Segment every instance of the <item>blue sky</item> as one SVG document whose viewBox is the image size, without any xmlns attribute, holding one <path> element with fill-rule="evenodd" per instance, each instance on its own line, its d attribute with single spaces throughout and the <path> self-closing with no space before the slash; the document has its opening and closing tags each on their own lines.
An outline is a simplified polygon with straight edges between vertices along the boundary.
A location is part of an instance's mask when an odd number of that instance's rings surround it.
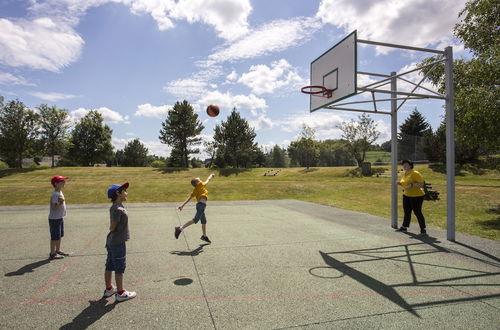
<svg viewBox="0 0 500 330">
<path fill-rule="evenodd" d="M 258 144 L 269 148 L 275 144 L 286 146 L 297 138 L 303 123 L 315 129 L 317 139 L 340 138 L 339 124 L 357 117 L 359 113 L 325 110 L 309 113 L 309 97 L 300 92 L 301 87 L 309 84 L 310 62 L 356 29 L 360 39 L 439 49 L 453 45 L 455 58 L 467 55 L 462 46 L 452 38 L 452 28 L 458 21 L 458 14 L 465 4 L 465 0 L 306 0 L 18 0 L 0 0 L 0 93 L 6 100 L 19 99 L 32 109 L 43 103 L 67 109 L 73 120 L 77 120 L 93 109 L 100 111 L 113 131 L 113 145 L 120 150 L 130 140 L 138 138 L 156 155 L 168 156 L 170 149 L 158 141 L 159 131 L 168 111 L 176 101 L 188 100 L 199 114 L 204 126 L 203 138 L 210 141 L 215 125 L 226 119 L 233 106 L 256 129 Z M 358 45 L 358 70 L 382 73 L 401 72 L 412 67 L 428 54 Z M 398 123 L 402 122 L 416 106 L 436 129 L 444 113 L 441 101 L 408 101 L 398 113 Z M 378 142 L 384 142 L 390 138 L 390 117 L 383 115 L 371 115 L 376 121 L 381 135 Z M 223 111 L 216 119 L 206 116 L 205 107 L 213 103 L 219 105 Z M 408 79 L 419 80 L 418 75 L 413 73 Z"/>
</svg>

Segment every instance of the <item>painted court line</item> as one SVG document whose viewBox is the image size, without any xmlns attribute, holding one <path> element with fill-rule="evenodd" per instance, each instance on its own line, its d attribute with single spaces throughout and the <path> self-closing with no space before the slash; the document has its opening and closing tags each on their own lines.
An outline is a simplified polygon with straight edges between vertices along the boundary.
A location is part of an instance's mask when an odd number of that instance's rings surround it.
<svg viewBox="0 0 500 330">
<path fill-rule="evenodd" d="M 80 259 L 80 254 L 81 254 L 90 247 L 93 242 L 102 235 L 100 234 L 102 233 L 98 233 L 81 249 L 77 252 L 77 256 L 73 257 L 71 257 L 72 261 L 66 262 L 60 270 L 48 280 L 46 284 L 33 295 L 30 299 L 31 300 L 35 300 L 49 289 L 70 266 Z"/>
</svg>

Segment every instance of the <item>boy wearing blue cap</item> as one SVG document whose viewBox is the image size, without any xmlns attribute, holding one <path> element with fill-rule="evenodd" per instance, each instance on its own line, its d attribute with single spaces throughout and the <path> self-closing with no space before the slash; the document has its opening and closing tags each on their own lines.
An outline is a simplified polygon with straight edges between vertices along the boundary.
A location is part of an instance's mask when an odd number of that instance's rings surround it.
<svg viewBox="0 0 500 330">
<path fill-rule="evenodd" d="M 136 293 L 125 290 L 123 283 L 123 278 L 126 266 L 126 242 L 130 236 L 128 224 L 128 214 L 126 209 L 123 204 L 127 199 L 128 194 L 126 190 L 129 186 L 128 182 L 121 184 L 115 184 L 109 187 L 107 194 L 113 203 L 110 209 L 110 231 L 107 237 L 106 242 L 107 256 L 105 272 L 105 282 L 106 288 L 102 297 L 107 298 L 115 295 L 116 300 L 119 302 L 131 299 L 136 297 Z M 112 285 L 112 272 L 115 272 L 116 287 Z"/>
</svg>

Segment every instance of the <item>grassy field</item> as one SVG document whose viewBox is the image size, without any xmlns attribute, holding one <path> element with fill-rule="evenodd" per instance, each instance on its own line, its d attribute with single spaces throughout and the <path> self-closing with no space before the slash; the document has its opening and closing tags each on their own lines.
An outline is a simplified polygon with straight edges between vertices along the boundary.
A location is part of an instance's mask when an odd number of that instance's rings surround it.
<svg viewBox="0 0 500 330">
<path fill-rule="evenodd" d="M 47 205 L 52 188 L 49 181 L 52 175 L 64 175 L 70 178 L 64 191 L 68 204 L 82 204 L 107 203 L 106 190 L 109 185 L 116 183 L 130 182 L 129 195 L 129 203 L 168 202 L 179 202 L 185 199 L 191 191 L 190 178 L 200 176 L 204 181 L 211 171 L 205 169 L 193 169 L 187 170 L 143 168 L 79 168 L 68 167 L 53 169 L 28 169 L 16 170 L 12 169 L 0 171 L 0 205 Z M 350 178 L 344 175 L 349 168 L 336 167 L 332 168 L 313 168 L 308 171 L 302 168 L 291 168 L 283 169 L 275 176 L 263 176 L 270 169 L 227 170 L 215 171 L 217 177 L 210 184 L 210 200 L 249 200 L 296 199 L 363 212 L 383 217 L 390 218 L 390 179 L 379 177 Z M 458 171 L 456 179 L 456 231 L 500 241 L 500 172 L 485 170 L 479 174 L 465 171 Z M 446 223 L 446 175 L 425 166 L 418 166 L 426 181 L 432 183 L 434 189 L 440 192 L 441 201 L 424 203 L 424 214 L 429 225 L 444 228 Z M 401 220 L 403 212 L 400 206 L 399 213 Z M 416 220 L 412 219 L 413 226 L 416 226 Z"/>
</svg>

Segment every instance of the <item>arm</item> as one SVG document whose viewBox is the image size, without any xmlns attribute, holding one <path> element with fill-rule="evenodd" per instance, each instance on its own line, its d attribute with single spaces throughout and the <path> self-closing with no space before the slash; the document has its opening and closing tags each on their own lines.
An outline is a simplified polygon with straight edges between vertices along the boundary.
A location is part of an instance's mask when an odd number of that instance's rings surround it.
<svg viewBox="0 0 500 330">
<path fill-rule="evenodd" d="M 189 195 L 189 196 L 182 204 L 178 206 L 179 211 L 182 211 L 183 207 L 191 200 L 193 196 L 191 195 Z"/>
<path fill-rule="evenodd" d="M 207 185 L 212 178 L 216 176 L 215 175 L 213 172 L 212 175 L 211 173 L 205 182 L 205 185 Z"/>
<path fill-rule="evenodd" d="M 58 198 L 57 202 L 54 202 L 52 206 L 53 206 L 54 209 L 58 209 L 62 204 L 63 206 L 64 200 L 65 200 L 63 195 L 61 193 L 58 197 Z"/>
<path fill-rule="evenodd" d="M 109 232 L 112 232 L 116 230 L 118 223 L 117 221 L 111 221 L 109 230 L 111 231 Z"/>
</svg>

